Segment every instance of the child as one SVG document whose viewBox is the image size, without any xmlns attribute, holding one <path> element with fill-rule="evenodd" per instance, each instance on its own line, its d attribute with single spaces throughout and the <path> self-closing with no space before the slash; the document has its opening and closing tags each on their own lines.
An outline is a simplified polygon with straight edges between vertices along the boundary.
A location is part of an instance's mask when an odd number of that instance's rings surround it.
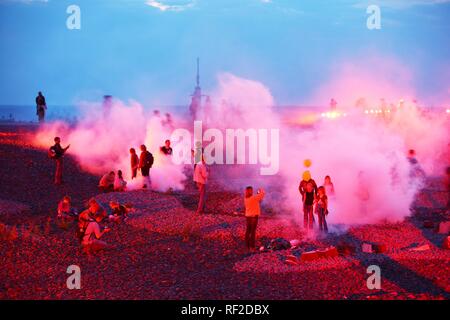
<svg viewBox="0 0 450 320">
<path fill-rule="evenodd" d="M 257 229 L 258 218 L 260 215 L 260 203 L 264 197 L 265 193 L 263 189 L 259 189 L 256 195 L 253 195 L 253 188 L 250 186 L 248 186 L 245 191 L 245 197 L 244 201 L 245 207 L 246 226 L 245 240 L 248 251 L 254 251 L 255 249 L 256 227 Z"/>
<path fill-rule="evenodd" d="M 313 228 L 314 221 L 313 210 L 314 202 L 316 198 L 316 195 L 314 185 L 311 183 L 307 183 L 305 189 L 304 188 L 303 201 L 304 225 L 304 228 L 307 229 L 312 230 Z"/>
<path fill-rule="evenodd" d="M 139 158 L 136 153 L 136 151 L 133 147 L 129 150 L 131 158 L 130 159 L 131 167 L 132 179 L 136 178 L 139 165 Z"/>
<path fill-rule="evenodd" d="M 68 196 L 64 196 L 64 198 L 59 202 L 57 210 L 57 218 L 60 218 L 64 220 L 68 219 L 72 219 L 72 218 L 77 216 L 77 212 L 76 209 L 71 206 L 71 198 Z"/>
<path fill-rule="evenodd" d="M 114 191 L 119 192 L 125 191 L 126 189 L 127 182 L 123 179 L 122 171 L 120 170 L 118 170 L 116 177 L 115 175 L 114 184 Z"/>
<path fill-rule="evenodd" d="M 326 234 L 328 231 L 327 224 L 326 219 L 325 219 L 328 214 L 328 199 L 326 194 L 326 190 L 324 186 L 319 186 L 317 196 L 315 201 L 316 205 L 316 208 L 318 216 L 319 227 L 320 231 L 324 231 Z"/>
<path fill-rule="evenodd" d="M 330 196 L 334 196 L 335 192 L 334 187 L 334 185 L 329 175 L 327 175 L 324 180 L 324 182 L 323 186 L 325 189 L 326 194 Z"/>
</svg>

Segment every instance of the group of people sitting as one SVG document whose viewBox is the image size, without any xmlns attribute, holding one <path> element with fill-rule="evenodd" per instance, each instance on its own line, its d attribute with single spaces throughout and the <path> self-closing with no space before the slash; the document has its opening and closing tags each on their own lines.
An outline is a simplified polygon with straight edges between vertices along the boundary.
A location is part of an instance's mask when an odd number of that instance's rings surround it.
<svg viewBox="0 0 450 320">
<path fill-rule="evenodd" d="M 101 192 L 114 192 L 112 191 L 119 192 L 126 191 L 127 186 L 127 182 L 124 180 L 122 171 L 118 170 L 116 174 L 114 171 L 112 171 L 102 176 L 99 183 L 98 187 Z"/>
<path fill-rule="evenodd" d="M 109 206 L 110 212 L 108 213 L 96 199 L 92 198 L 88 201 L 87 209 L 78 214 L 77 210 L 72 205 L 70 196 L 64 196 L 62 200 L 59 202 L 57 212 L 57 219 L 67 221 L 73 221 L 77 220 L 77 236 L 83 248 L 87 252 L 94 252 L 103 249 L 107 247 L 107 243 L 100 239 L 105 233 L 111 230 L 108 226 L 102 228 L 99 223 L 118 223 L 127 219 L 131 209 L 129 206 L 122 205 L 117 201 L 113 200 L 109 202 Z"/>
</svg>

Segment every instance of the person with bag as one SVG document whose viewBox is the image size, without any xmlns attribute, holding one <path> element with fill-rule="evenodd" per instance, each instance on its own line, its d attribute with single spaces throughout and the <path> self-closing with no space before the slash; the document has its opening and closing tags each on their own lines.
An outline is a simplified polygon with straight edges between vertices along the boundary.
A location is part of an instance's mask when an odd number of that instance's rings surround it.
<svg viewBox="0 0 450 320">
<path fill-rule="evenodd" d="M 151 188 L 150 170 L 154 162 L 154 158 L 152 154 L 148 151 L 145 145 L 141 145 L 141 148 L 140 146 L 141 151 L 139 163 L 139 167 L 141 171 L 141 173 L 143 177 L 143 188 Z"/>
<path fill-rule="evenodd" d="M 49 157 L 54 160 L 55 160 L 56 168 L 54 184 L 59 185 L 63 183 L 62 179 L 63 161 L 63 157 L 65 153 L 70 146 L 70 143 L 67 147 L 63 148 L 62 149 L 61 143 L 60 145 L 61 141 L 60 137 L 55 137 L 54 140 L 55 144 L 49 149 Z"/>
</svg>

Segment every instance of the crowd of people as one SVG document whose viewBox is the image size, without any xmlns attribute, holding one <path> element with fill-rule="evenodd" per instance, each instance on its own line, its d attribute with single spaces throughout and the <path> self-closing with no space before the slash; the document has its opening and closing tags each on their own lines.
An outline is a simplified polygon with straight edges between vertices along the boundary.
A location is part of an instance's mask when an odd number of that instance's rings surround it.
<svg viewBox="0 0 450 320">
<path fill-rule="evenodd" d="M 109 221 L 118 222 L 127 218 L 129 210 L 115 200 L 110 202 L 111 214 L 107 213 L 95 199 L 91 199 L 88 204 L 88 208 L 78 215 L 76 210 L 72 208 L 70 197 L 65 196 L 58 205 L 58 219 L 69 220 L 76 218 L 79 220 L 80 240 L 84 247 L 90 247 L 93 251 L 106 248 L 106 243 L 100 239 L 109 229 L 101 229 L 99 225 L 107 217 Z M 335 197 L 335 188 L 330 176 L 325 176 L 322 185 L 318 186 L 316 182 L 311 176 L 310 170 L 305 170 L 298 187 L 302 205 L 303 217 L 303 228 L 309 234 L 314 230 L 317 216 L 318 231 L 324 234 L 328 233 L 327 217 L 329 213 L 329 201 Z M 258 219 L 261 214 L 260 204 L 265 195 L 265 190 L 259 189 L 254 195 L 253 186 L 247 186 L 244 192 L 244 197 L 246 224 L 245 243 L 249 251 L 255 251 L 256 234 Z M 199 150 L 192 150 L 193 166 L 193 180 L 198 190 L 199 196 L 196 214 L 200 215 L 205 213 L 208 180 L 210 171 L 200 146 Z M 142 182 L 142 188 L 147 189 L 151 188 L 150 170 L 154 162 L 154 157 L 144 144 L 139 147 L 141 152 L 139 157 L 134 148 L 130 148 L 130 160 L 131 180 L 136 179 L 140 171 Z M 108 172 L 101 177 L 98 187 L 101 192 L 122 192 L 127 190 L 127 183 L 124 179 L 122 170 Z M 54 137 L 55 145 L 50 148 L 49 153 L 50 157 L 54 159 L 56 163 L 55 184 L 62 184 L 62 158 L 70 146 L 63 148 L 59 137 Z M 364 186 L 364 172 L 360 172 L 357 178 L 361 185 L 358 189 L 357 196 L 362 206 L 361 210 L 365 212 L 367 203 L 370 197 L 369 191 Z M 410 150 L 408 154 L 408 160 L 412 167 L 411 172 L 424 174 L 417 161 L 414 150 Z M 163 146 L 159 149 L 161 156 L 171 156 L 173 152 L 170 140 L 166 140 Z M 305 165 L 308 169 L 310 165 L 310 160 L 305 160 Z"/>
</svg>

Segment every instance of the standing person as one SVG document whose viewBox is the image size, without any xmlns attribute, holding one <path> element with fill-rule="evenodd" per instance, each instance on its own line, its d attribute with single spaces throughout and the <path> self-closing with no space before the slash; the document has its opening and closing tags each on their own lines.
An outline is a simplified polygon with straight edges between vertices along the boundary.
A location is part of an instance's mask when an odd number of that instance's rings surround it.
<svg viewBox="0 0 450 320">
<path fill-rule="evenodd" d="M 206 196 L 206 185 L 209 174 L 208 169 L 205 162 L 203 155 L 202 157 L 202 161 L 197 164 L 196 165 L 194 171 L 193 179 L 195 183 L 196 183 L 199 190 L 199 198 L 198 207 L 196 213 L 200 214 L 204 213 L 205 208 Z"/>
<path fill-rule="evenodd" d="M 151 188 L 150 169 L 152 167 L 154 160 L 153 156 L 147 149 L 145 145 L 141 145 L 140 149 L 141 149 L 140 159 L 139 163 L 139 167 L 144 180 L 143 184 L 143 188 Z"/>
<path fill-rule="evenodd" d="M 253 195 L 253 187 L 247 186 L 245 192 L 245 197 L 244 201 L 245 207 L 246 227 L 245 240 L 247 248 L 250 251 L 255 250 L 256 228 L 257 228 L 258 218 L 260 215 L 260 203 L 264 197 L 265 193 L 263 189 L 259 189 L 256 195 Z"/>
<path fill-rule="evenodd" d="M 335 195 L 335 191 L 333 182 L 331 181 L 331 177 L 328 175 L 327 175 L 324 180 L 323 188 L 324 186 L 326 193 L 326 194 L 330 196 L 334 196 Z"/>
<path fill-rule="evenodd" d="M 56 166 L 55 178 L 54 182 L 57 186 L 63 183 L 62 179 L 63 161 L 63 157 L 65 153 L 70 146 L 70 144 L 64 148 L 61 147 L 61 141 L 60 137 L 55 137 L 54 140 L 55 144 L 51 147 L 50 146 L 49 155 L 50 157 L 55 160 Z"/>
<path fill-rule="evenodd" d="M 45 98 L 39 90 L 38 95 L 35 100 L 36 102 L 36 113 L 38 117 L 38 119 L 40 123 L 44 122 L 45 118 L 45 112 L 47 108 Z"/>
<path fill-rule="evenodd" d="M 335 111 L 337 106 L 337 101 L 333 98 L 331 98 L 330 103 L 330 109 L 333 111 Z"/>
<path fill-rule="evenodd" d="M 314 218 L 312 211 L 312 207 L 317 191 L 317 185 L 315 181 L 311 177 L 309 170 L 305 170 L 302 176 L 302 180 L 299 185 L 299 191 L 301 195 L 302 199 L 304 218 L 304 228 L 307 229 L 307 228 L 311 229 L 313 228 Z M 312 189 L 312 195 L 311 192 L 307 193 L 307 188 L 310 184 Z"/>
<path fill-rule="evenodd" d="M 130 148 L 129 153 L 130 151 L 130 161 L 131 167 L 132 179 L 136 178 L 137 176 L 137 171 L 139 167 L 139 158 L 136 153 L 136 151 L 134 148 Z"/>
<path fill-rule="evenodd" d="M 171 143 L 170 140 L 166 140 L 164 146 L 160 147 L 160 151 L 165 155 L 172 155 L 173 151 L 171 147 Z"/>
<path fill-rule="evenodd" d="M 314 220 L 313 211 L 314 203 L 316 199 L 316 193 L 315 193 L 313 184 L 309 181 L 306 185 L 303 197 L 303 202 L 304 224 L 304 228 L 309 230 L 313 230 Z"/>
<path fill-rule="evenodd" d="M 317 185 L 315 181 L 311 178 L 311 175 L 309 170 L 304 171 L 304 172 L 302 176 L 302 180 L 299 185 L 299 191 L 302 197 L 304 196 L 306 187 L 307 184 L 310 183 L 312 184 L 314 190 L 314 194 L 318 193 L 317 192 Z"/>
<path fill-rule="evenodd" d="M 328 231 L 327 223 L 326 221 L 326 217 L 328 214 L 328 199 L 326 194 L 326 190 L 324 186 L 320 186 L 318 189 L 316 201 L 316 206 L 317 210 L 319 227 L 320 231 L 324 231 L 326 234 Z"/>
</svg>

